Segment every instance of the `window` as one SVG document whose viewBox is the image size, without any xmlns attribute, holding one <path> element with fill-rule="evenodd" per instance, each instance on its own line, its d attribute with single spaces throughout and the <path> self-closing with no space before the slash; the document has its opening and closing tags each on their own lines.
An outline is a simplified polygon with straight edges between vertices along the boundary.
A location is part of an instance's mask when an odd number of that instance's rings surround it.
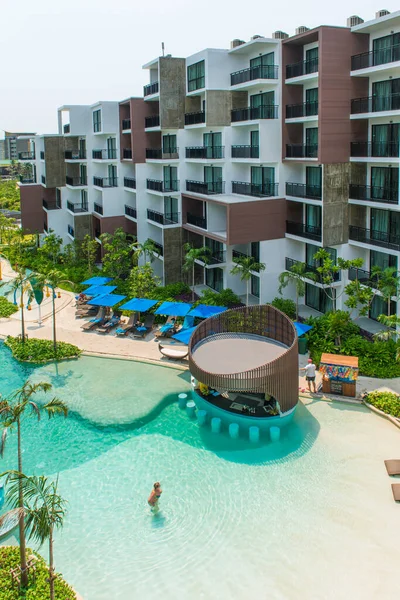
<svg viewBox="0 0 400 600">
<path fill-rule="evenodd" d="M 377 157 L 399 157 L 399 123 L 394 124 L 372 125 L 372 156 Z"/>
<path fill-rule="evenodd" d="M 86 158 L 86 141 L 84 138 L 80 138 L 79 141 L 79 158 Z"/>
<path fill-rule="evenodd" d="M 260 279 L 259 277 L 255 275 L 251 275 L 251 294 L 255 297 L 259 299 L 260 295 Z"/>
<path fill-rule="evenodd" d="M 101 119 L 101 109 L 100 109 L 93 112 L 93 132 L 100 132 L 102 128 Z"/>
<path fill-rule="evenodd" d="M 306 128 L 306 147 L 305 151 L 307 157 L 317 157 L 318 149 L 318 128 Z"/>
<path fill-rule="evenodd" d="M 319 51 L 318 47 L 316 47 L 306 51 L 305 68 L 305 73 L 307 74 L 311 73 L 319 71 L 318 70 L 318 61 Z"/>
<path fill-rule="evenodd" d="M 222 158 L 222 132 L 217 132 L 215 133 L 207 133 L 203 134 L 203 144 L 205 148 L 205 158 L 213 158 L 215 159 Z"/>
<path fill-rule="evenodd" d="M 317 198 L 321 198 L 322 188 L 322 171 L 320 166 L 315 167 L 306 167 L 306 197 Z"/>
<path fill-rule="evenodd" d="M 86 209 L 87 211 L 88 205 L 88 194 L 86 190 L 81 190 L 81 202 L 82 208 Z"/>
<path fill-rule="evenodd" d="M 400 213 L 388 210 L 371 208 L 371 238 L 379 242 L 379 241 L 387 243 L 400 244 Z"/>
<path fill-rule="evenodd" d="M 397 257 L 393 255 L 388 254 L 377 251 L 372 251 L 371 249 L 370 254 L 370 271 L 375 266 L 379 267 L 383 270 L 389 267 L 393 267 L 397 269 Z"/>
<path fill-rule="evenodd" d="M 400 78 L 389 80 L 372 83 L 372 110 L 373 112 L 389 110 L 396 110 L 400 109 Z"/>
<path fill-rule="evenodd" d="M 164 191 L 178 191 L 177 171 L 177 167 L 163 166 Z"/>
<path fill-rule="evenodd" d="M 213 257 L 217 259 L 221 262 L 223 262 L 223 256 L 224 250 L 223 243 L 209 238 L 205 238 L 205 246 L 210 249 L 211 253 L 211 257 Z"/>
<path fill-rule="evenodd" d="M 274 167 L 251 167 L 251 179 L 252 193 L 258 195 L 256 194 L 265 195 L 275 195 L 275 171 Z"/>
<path fill-rule="evenodd" d="M 108 172 L 109 184 L 112 188 L 113 187 L 117 186 L 117 167 L 114 165 L 108 165 Z"/>
<path fill-rule="evenodd" d="M 164 135 L 163 138 L 163 154 L 176 154 L 177 152 L 177 139 L 176 135 Z"/>
<path fill-rule="evenodd" d="M 80 165 L 80 175 L 81 185 L 86 185 L 87 183 L 87 169 L 86 165 Z"/>
<path fill-rule="evenodd" d="M 373 65 L 379 65 L 398 60 L 400 60 L 400 33 L 390 35 L 380 38 L 373 40 Z"/>
<path fill-rule="evenodd" d="M 325 313 L 332 310 L 332 301 L 327 295 L 323 289 L 308 283 L 307 282 L 306 287 L 305 304 L 310 307 L 322 313 Z"/>
<path fill-rule="evenodd" d="M 305 107 L 305 111 L 304 116 L 309 116 L 318 115 L 318 88 L 313 88 L 306 90 L 305 103 L 306 101 Z"/>
<path fill-rule="evenodd" d="M 178 223 L 178 199 L 175 197 L 164 197 L 164 213 L 166 224 L 169 222 L 174 223 Z"/>
<path fill-rule="evenodd" d="M 399 195 L 398 182 L 399 168 L 381 167 L 371 167 L 371 199 L 386 200 L 392 201 L 397 203 Z"/>
<path fill-rule="evenodd" d="M 388 305 L 387 301 L 382 298 L 381 296 L 375 295 L 371 304 L 369 315 L 370 318 L 377 321 L 379 316 L 383 314 L 384 315 L 388 315 Z M 396 314 L 397 307 L 397 303 L 394 301 L 390 301 L 390 315 Z"/>
<path fill-rule="evenodd" d="M 319 234 L 321 233 L 321 226 L 322 210 L 320 206 L 316 206 L 307 204 L 306 207 L 306 231 L 310 233 L 314 233 Z"/>
<path fill-rule="evenodd" d="M 192 65 L 188 66 L 187 70 L 188 82 L 188 91 L 190 92 L 195 90 L 200 89 L 205 87 L 205 60 L 199 62 Z"/>
<path fill-rule="evenodd" d="M 112 160 L 117 158 L 116 142 L 116 138 L 108 138 L 107 141 L 107 158 Z"/>
<path fill-rule="evenodd" d="M 252 242 L 251 244 L 251 248 L 250 253 L 253 258 L 256 262 L 260 262 L 260 243 L 258 242 Z"/>
<path fill-rule="evenodd" d="M 61 206 L 61 190 L 58 188 L 56 188 L 56 204 L 60 206 Z"/>
<path fill-rule="evenodd" d="M 223 269 L 216 267 L 218 268 L 206 269 L 206 285 L 218 292 L 221 292 L 223 289 Z"/>
<path fill-rule="evenodd" d="M 274 64 L 274 54 L 273 52 L 255 58 L 250 60 L 251 77 L 252 81 L 254 79 L 264 78 L 265 79 L 274 78 L 274 71 L 275 73 Z"/>
<path fill-rule="evenodd" d="M 250 119 L 270 118 L 274 118 L 275 107 L 274 106 L 274 91 L 266 92 L 250 96 Z"/>
</svg>

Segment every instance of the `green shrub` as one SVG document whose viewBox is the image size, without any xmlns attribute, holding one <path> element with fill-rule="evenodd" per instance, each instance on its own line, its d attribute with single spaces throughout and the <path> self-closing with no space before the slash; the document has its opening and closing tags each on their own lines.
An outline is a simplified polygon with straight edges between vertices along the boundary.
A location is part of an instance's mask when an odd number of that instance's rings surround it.
<svg viewBox="0 0 400 600">
<path fill-rule="evenodd" d="M 33 555 L 37 558 L 36 565 L 36 577 L 34 582 L 31 578 L 28 586 L 22 595 L 19 594 L 17 586 L 13 588 L 11 584 L 10 570 L 19 566 L 19 547 L 0 547 L 0 600 L 18 600 L 23 597 L 26 600 L 43 600 L 49 597 L 48 568 L 44 560 L 41 556 L 27 548 L 27 556 Z M 58 575 L 55 581 L 55 600 L 75 600 L 75 594 L 72 588 Z"/>
<path fill-rule="evenodd" d="M 50 340 L 26 339 L 23 344 L 20 338 L 8 336 L 4 344 L 12 351 L 14 358 L 23 362 L 41 363 L 70 358 L 74 358 L 80 355 L 81 351 L 78 347 L 68 343 L 62 342 L 57 342 L 57 350 L 54 354 L 53 342 Z"/>
<path fill-rule="evenodd" d="M 200 298 L 200 303 L 207 305 L 218 306 L 233 307 L 242 306 L 243 304 L 238 296 L 230 288 L 226 288 L 220 292 L 216 292 L 210 289 L 204 290 Z"/>
<path fill-rule="evenodd" d="M 294 320 L 296 317 L 296 306 L 294 301 L 290 299 L 287 299 L 279 297 L 275 297 L 271 303 L 273 306 L 285 314 L 291 319 Z"/>
<path fill-rule="evenodd" d="M 12 303 L 7 300 L 4 296 L 0 296 L 0 318 L 7 318 L 9 317 L 13 314 L 18 311 L 18 307 L 16 306 Z"/>
<path fill-rule="evenodd" d="M 364 396 L 365 401 L 380 410 L 395 417 L 400 418 L 400 396 L 394 393 L 390 392 L 385 392 L 373 391 Z"/>
</svg>

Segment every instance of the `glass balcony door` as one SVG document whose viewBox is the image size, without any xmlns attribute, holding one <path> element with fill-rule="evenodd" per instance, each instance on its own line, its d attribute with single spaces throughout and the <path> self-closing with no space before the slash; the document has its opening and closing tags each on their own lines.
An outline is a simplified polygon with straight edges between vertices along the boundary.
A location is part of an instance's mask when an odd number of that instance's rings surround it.
<svg viewBox="0 0 400 600">
<path fill-rule="evenodd" d="M 320 166 L 315 167 L 306 167 L 306 197 L 310 197 L 312 198 L 320 196 L 322 185 L 322 170 Z"/>
<path fill-rule="evenodd" d="M 215 159 L 222 158 L 222 132 L 217 132 L 215 133 L 207 133 L 203 134 L 203 145 L 205 148 L 205 158 Z"/>
<path fill-rule="evenodd" d="M 381 157 L 391 156 L 394 157 L 399 156 L 399 124 L 394 124 L 372 125 L 372 156 Z"/>
<path fill-rule="evenodd" d="M 270 91 L 250 96 L 250 119 L 273 118 L 274 106 L 274 100 L 275 96 L 274 91 Z"/>
<path fill-rule="evenodd" d="M 205 269 L 206 273 L 206 285 L 218 292 L 221 292 L 223 289 L 223 269 L 217 267 L 212 269 Z"/>
<path fill-rule="evenodd" d="M 320 206 L 308 205 L 307 203 L 306 208 L 306 219 L 305 223 L 306 227 L 306 231 L 309 233 L 316 233 L 321 231 L 322 210 Z"/>
<path fill-rule="evenodd" d="M 220 190 L 222 191 L 222 167 L 210 167 L 206 166 L 204 169 L 204 181 L 207 185 L 208 192 L 217 192 Z"/>
<path fill-rule="evenodd" d="M 399 168 L 381 167 L 371 167 L 371 199 L 382 200 L 398 201 Z"/>
<path fill-rule="evenodd" d="M 274 167 L 260 167 L 251 167 L 251 182 L 252 194 L 257 195 L 273 195 L 274 190 L 275 178 L 275 171 Z"/>
<path fill-rule="evenodd" d="M 262 78 L 274 78 L 274 68 L 273 70 L 274 62 L 274 53 L 272 52 L 255 58 L 250 60 L 251 80 Z"/>
<path fill-rule="evenodd" d="M 171 190 L 176 190 L 177 188 L 177 169 L 176 167 L 164 166 L 163 169 L 164 184 L 164 188 L 166 191 Z"/>
<path fill-rule="evenodd" d="M 373 65 L 377 65 L 384 64 L 394 61 L 400 60 L 400 33 L 396 33 L 373 40 Z"/>
<path fill-rule="evenodd" d="M 177 151 L 177 141 L 176 135 L 164 135 L 162 139 L 162 145 L 163 143 L 162 152 L 165 154 L 175 154 Z"/>
<path fill-rule="evenodd" d="M 306 51 L 305 74 L 308 74 L 313 73 L 318 71 L 318 63 L 319 51 L 318 47 L 314 48 L 313 48 Z"/>
<path fill-rule="evenodd" d="M 389 243 L 398 244 L 400 243 L 400 213 L 381 209 L 371 208 L 371 239 L 378 241 Z"/>
</svg>

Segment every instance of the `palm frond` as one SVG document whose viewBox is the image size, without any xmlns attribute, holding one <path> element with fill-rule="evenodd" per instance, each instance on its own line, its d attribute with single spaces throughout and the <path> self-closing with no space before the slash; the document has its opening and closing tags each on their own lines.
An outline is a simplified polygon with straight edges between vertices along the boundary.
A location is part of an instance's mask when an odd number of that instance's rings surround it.
<svg viewBox="0 0 400 600">
<path fill-rule="evenodd" d="M 47 413 L 50 418 L 61 414 L 67 417 L 68 413 L 68 406 L 60 399 L 55 396 L 52 400 L 44 405 L 43 408 Z"/>
<path fill-rule="evenodd" d="M 36 414 L 38 420 L 40 420 L 40 409 L 38 405 L 34 402 L 30 400 L 28 403 L 32 410 L 32 412 Z"/>
<path fill-rule="evenodd" d="M 6 444 L 6 442 L 8 434 L 8 428 L 4 426 L 3 430 L 0 443 L 0 456 L 3 457 Z"/>
</svg>

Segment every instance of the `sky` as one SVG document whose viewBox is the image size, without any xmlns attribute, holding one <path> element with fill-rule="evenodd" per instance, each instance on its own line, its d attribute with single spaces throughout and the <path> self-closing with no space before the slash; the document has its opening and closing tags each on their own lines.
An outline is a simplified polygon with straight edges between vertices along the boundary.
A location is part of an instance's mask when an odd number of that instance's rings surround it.
<svg viewBox="0 0 400 600">
<path fill-rule="evenodd" d="M 345 26 L 347 17 L 357 14 L 366 21 L 375 18 L 376 11 L 384 8 L 392 12 L 399 9 L 398 1 L 362 0 L 289 0 L 273 3 L 262 0 L 203 0 L 194 3 L 189 0 L 152 0 L 148 2 L 135 0 L 0 0 L 0 49 L 1 63 L 0 86 L 0 138 L 3 130 L 57 133 L 57 108 L 64 104 L 92 104 L 99 100 L 120 100 L 133 96 L 141 96 L 143 85 L 148 83 L 148 74 L 141 66 L 161 54 L 161 42 L 165 43 L 165 52 L 180 57 L 186 57 L 207 47 L 228 48 L 232 39 L 238 38 L 248 41 L 255 33 L 269 38 L 274 30 L 282 30 L 293 36 L 297 26 L 304 25 L 311 28 L 321 25 Z"/>
</svg>

